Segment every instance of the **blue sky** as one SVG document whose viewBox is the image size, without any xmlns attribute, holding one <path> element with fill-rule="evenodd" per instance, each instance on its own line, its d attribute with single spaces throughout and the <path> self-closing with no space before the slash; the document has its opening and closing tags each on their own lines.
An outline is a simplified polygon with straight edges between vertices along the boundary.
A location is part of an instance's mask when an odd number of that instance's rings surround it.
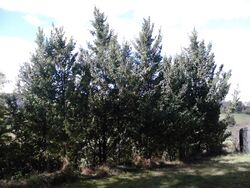
<svg viewBox="0 0 250 188">
<path fill-rule="evenodd" d="M 163 50 L 166 55 L 174 55 L 180 52 L 183 47 L 187 46 L 188 42 L 188 35 L 195 27 L 198 32 L 200 39 L 204 39 L 206 43 L 212 42 L 215 55 L 215 59 L 218 64 L 224 64 L 226 70 L 231 69 L 233 75 L 230 81 L 232 84 L 231 93 L 238 83 L 241 92 L 240 96 L 243 101 L 250 101 L 250 87 L 249 81 L 250 59 L 249 53 L 250 47 L 250 0 L 244 0 L 156 0 L 152 1 L 142 0 L 94 0 L 90 1 L 86 0 L 52 0 L 0 0 L 0 48 L 1 52 L 0 71 L 6 74 L 6 78 L 11 82 L 5 87 L 5 91 L 11 91 L 14 87 L 18 73 L 19 68 L 22 63 L 29 60 L 31 53 L 35 47 L 34 42 L 38 26 L 43 28 L 45 33 L 49 33 L 52 23 L 56 25 L 64 26 L 68 36 L 72 36 L 78 42 L 77 46 L 84 46 L 89 39 L 90 21 L 93 17 L 92 13 L 95 5 L 103 11 L 108 17 L 111 28 L 118 32 L 120 41 L 127 40 L 132 41 L 138 34 L 141 24 L 143 18 L 150 16 L 155 25 L 156 32 L 160 27 L 163 35 Z M 230 98 L 231 94 L 227 96 Z"/>
<path fill-rule="evenodd" d="M 38 16 L 35 18 L 30 15 L 21 12 L 11 11 L 3 9 L 0 9 L 0 36 L 6 36 L 19 37 L 25 40 L 32 41 L 33 41 L 36 36 L 36 34 L 38 26 L 42 27 L 46 27 L 50 26 L 54 19 L 42 16 Z"/>
<path fill-rule="evenodd" d="M 23 13 L 9 11 L 1 9 L 0 12 L 0 21 L 1 19 L 0 34 L 2 36 L 9 36 L 20 37 L 26 40 L 33 40 L 35 36 L 36 30 L 37 28 L 27 22 L 26 23 L 25 16 Z"/>
</svg>

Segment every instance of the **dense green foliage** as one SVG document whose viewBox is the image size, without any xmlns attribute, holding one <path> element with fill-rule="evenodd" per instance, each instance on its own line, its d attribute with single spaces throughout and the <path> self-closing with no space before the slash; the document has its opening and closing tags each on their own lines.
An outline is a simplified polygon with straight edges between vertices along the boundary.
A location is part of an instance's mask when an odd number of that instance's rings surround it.
<svg viewBox="0 0 250 188">
<path fill-rule="evenodd" d="M 20 69 L 18 93 L 4 97 L 7 101 L 1 100 L 0 117 L 0 145 L 1 149 L 0 164 L 0 178 L 23 175 L 33 172 L 53 171 L 66 168 L 77 169 L 81 166 L 94 166 L 106 163 L 117 164 L 130 162 L 135 154 L 145 158 L 158 157 L 165 157 L 169 159 L 192 160 L 195 156 L 205 152 L 210 153 L 218 152 L 226 136 L 225 131 L 227 123 L 219 120 L 221 104 L 229 89 L 228 81 L 230 73 L 223 72 L 223 66 L 217 67 L 210 45 L 206 46 L 204 41 L 199 41 L 195 30 L 190 37 L 190 45 L 174 58 L 162 57 L 161 32 L 154 36 L 154 26 L 149 18 L 144 20 L 139 35 L 131 45 L 127 42 L 120 44 L 114 32 L 110 29 L 104 14 L 95 8 L 91 32 L 93 40 L 89 42 L 87 49 L 76 50 L 74 39 L 67 39 L 62 28 L 53 27 L 50 36 L 46 37 L 40 28 L 38 32 L 36 42 L 37 47 L 30 60 Z"/>
</svg>

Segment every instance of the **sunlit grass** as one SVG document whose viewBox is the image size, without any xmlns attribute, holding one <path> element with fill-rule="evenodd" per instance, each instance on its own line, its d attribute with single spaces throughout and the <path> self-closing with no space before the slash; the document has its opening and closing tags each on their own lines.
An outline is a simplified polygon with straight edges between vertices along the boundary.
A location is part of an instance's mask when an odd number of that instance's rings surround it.
<svg viewBox="0 0 250 188">
<path fill-rule="evenodd" d="M 149 170 L 143 170 L 136 172 L 124 172 L 118 175 L 100 179 L 96 179 L 82 180 L 74 184 L 66 185 L 59 187 L 62 188 L 94 188 L 98 187 L 103 188 L 113 187 L 126 188 L 140 187 L 147 188 L 182 188 L 186 187 L 199 188 L 211 188 L 216 187 L 229 188 L 227 187 L 234 188 L 238 187 L 245 188 L 250 187 L 250 154 L 234 154 L 214 158 L 195 164 L 181 164 L 165 168 Z"/>
<path fill-rule="evenodd" d="M 250 125 L 250 116 L 249 114 L 239 113 L 234 113 L 232 114 L 235 120 L 237 125 Z M 226 116 L 225 114 L 221 114 L 220 119 L 224 119 Z"/>
<path fill-rule="evenodd" d="M 234 154 L 228 155 L 221 157 L 217 157 L 212 159 L 213 161 L 221 163 L 224 162 L 222 163 L 232 164 L 236 164 L 236 165 L 240 163 L 243 163 L 250 164 L 250 154 L 242 154 L 238 153 L 240 154 Z"/>
</svg>

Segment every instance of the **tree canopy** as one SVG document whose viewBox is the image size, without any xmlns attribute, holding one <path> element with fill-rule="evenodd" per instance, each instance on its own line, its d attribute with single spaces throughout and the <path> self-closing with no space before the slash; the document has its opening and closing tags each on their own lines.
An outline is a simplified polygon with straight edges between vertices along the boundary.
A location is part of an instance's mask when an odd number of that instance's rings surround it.
<svg viewBox="0 0 250 188">
<path fill-rule="evenodd" d="M 34 172 L 50 172 L 66 168 L 77 169 L 81 166 L 94 166 L 110 163 L 114 165 L 131 162 L 134 156 L 138 155 L 148 159 L 154 157 L 163 157 L 167 160 L 179 159 L 184 161 L 193 159 L 203 153 L 215 153 L 221 150 L 222 143 L 227 136 L 225 132 L 228 123 L 219 119 L 220 108 L 229 88 L 228 80 L 232 73 L 223 71 L 223 66 L 215 63 L 212 45 L 199 40 L 195 30 L 191 33 L 189 46 L 183 49 L 181 53 L 173 57 L 162 57 L 162 34 L 160 30 L 156 32 L 150 18 L 143 19 L 142 26 L 137 38 L 131 43 L 127 42 L 120 43 L 115 32 L 111 30 L 104 13 L 95 8 L 91 32 L 92 38 L 88 43 L 87 48 L 76 49 L 76 42 L 71 38 L 67 38 L 62 27 L 52 27 L 50 35 L 46 36 L 41 28 L 37 29 L 36 48 L 29 61 L 21 67 L 19 77 L 17 92 L 10 95 L 2 95 L 3 100 L 0 107 L 0 150 L 5 152 L 1 152 L 0 161 L 0 178 L 30 174 Z M 0 86 L 4 77 L 0 73 Z"/>
</svg>

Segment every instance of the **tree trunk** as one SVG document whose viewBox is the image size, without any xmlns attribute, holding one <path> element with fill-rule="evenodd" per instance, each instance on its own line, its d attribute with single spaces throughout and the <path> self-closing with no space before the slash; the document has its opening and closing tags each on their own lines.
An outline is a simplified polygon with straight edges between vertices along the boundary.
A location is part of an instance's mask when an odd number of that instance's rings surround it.
<svg viewBox="0 0 250 188">
<path fill-rule="evenodd" d="M 67 154 L 67 145 L 65 142 L 64 146 L 63 157 L 64 155 L 63 160 L 63 165 L 61 171 L 66 171 L 70 170 L 70 160 Z"/>
</svg>

